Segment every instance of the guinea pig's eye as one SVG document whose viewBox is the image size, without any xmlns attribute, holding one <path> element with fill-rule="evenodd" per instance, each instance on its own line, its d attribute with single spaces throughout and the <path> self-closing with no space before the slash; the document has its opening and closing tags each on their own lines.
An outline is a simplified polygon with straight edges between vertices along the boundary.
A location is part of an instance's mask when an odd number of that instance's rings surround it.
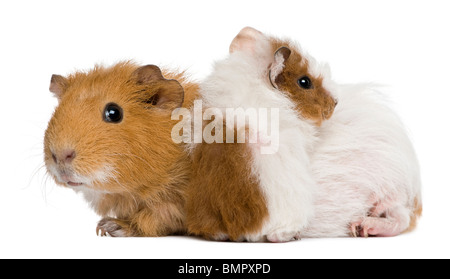
<svg viewBox="0 0 450 279">
<path fill-rule="evenodd" d="M 123 117 L 123 111 L 121 107 L 114 103 L 110 103 L 106 105 L 104 112 L 104 121 L 108 122 L 109 123 L 119 123 L 122 121 Z"/>
<path fill-rule="evenodd" d="M 297 81 L 300 87 L 304 89 L 311 89 L 312 87 L 312 82 L 309 77 L 305 76 L 301 78 Z"/>
</svg>

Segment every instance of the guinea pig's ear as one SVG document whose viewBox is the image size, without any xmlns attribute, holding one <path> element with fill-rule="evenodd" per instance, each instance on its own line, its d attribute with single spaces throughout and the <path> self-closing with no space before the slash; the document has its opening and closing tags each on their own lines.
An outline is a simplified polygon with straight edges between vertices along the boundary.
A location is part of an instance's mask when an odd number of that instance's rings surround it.
<svg viewBox="0 0 450 279">
<path fill-rule="evenodd" d="M 68 86 L 68 81 L 65 77 L 58 75 L 52 75 L 51 80 L 50 86 L 49 90 L 59 99 L 61 99 L 62 96 Z"/>
<path fill-rule="evenodd" d="M 232 53 L 236 51 L 247 51 L 254 52 L 256 43 L 258 39 L 264 36 L 265 35 L 261 32 L 251 27 L 244 27 L 234 39 L 232 42 L 230 46 L 230 53 Z"/>
<path fill-rule="evenodd" d="M 147 65 L 137 69 L 133 74 L 133 76 L 138 84 L 149 84 L 157 81 L 164 80 L 164 78 L 161 71 L 159 67 L 154 65 Z"/>
<path fill-rule="evenodd" d="M 286 61 L 288 60 L 291 54 L 291 50 L 289 48 L 285 47 L 281 47 L 276 51 L 274 56 L 274 60 L 269 70 L 269 79 L 273 87 L 278 89 L 278 87 L 279 83 L 283 82 L 281 74 L 285 66 Z"/>
<path fill-rule="evenodd" d="M 178 81 L 174 80 L 168 80 L 164 78 L 160 69 L 160 68 L 154 65 L 147 65 L 137 69 L 133 74 L 134 78 L 138 84 L 143 84 L 148 85 L 154 87 L 156 91 L 154 95 L 148 100 L 146 102 L 160 108 L 172 110 L 181 107 L 183 103 L 184 99 L 184 89 Z"/>
</svg>

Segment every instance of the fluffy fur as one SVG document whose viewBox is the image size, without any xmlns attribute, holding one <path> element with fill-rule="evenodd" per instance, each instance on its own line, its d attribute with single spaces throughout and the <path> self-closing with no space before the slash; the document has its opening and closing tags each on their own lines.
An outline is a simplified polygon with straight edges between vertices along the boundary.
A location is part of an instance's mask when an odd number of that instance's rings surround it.
<svg viewBox="0 0 450 279">
<path fill-rule="evenodd" d="M 233 143 L 227 144 L 213 143 L 198 145 L 193 152 L 193 174 L 190 187 L 187 192 L 187 223 L 190 233 L 203 236 L 207 238 L 220 240 L 229 239 L 236 241 L 241 239 L 244 234 L 257 233 L 268 216 L 268 211 L 264 196 L 260 189 L 257 177 L 253 175 L 250 162 L 252 157 L 251 149 L 244 144 Z"/>
<path fill-rule="evenodd" d="M 191 171 L 191 167 L 187 156 L 181 146 L 173 143 L 171 136 L 171 129 L 176 122 L 170 119 L 172 110 L 183 103 L 183 89 L 177 81 L 170 79 L 177 79 L 184 87 L 186 95 L 184 106 L 189 107 L 197 92 L 197 85 L 188 82 L 183 74 L 165 72 L 163 77 L 159 69 L 155 66 L 140 67 L 128 61 L 108 68 L 98 66 L 87 72 L 77 72 L 67 77 L 53 76 L 50 89 L 59 98 L 59 103 L 48 126 L 45 136 L 45 163 L 49 173 L 59 185 L 70 188 L 82 194 L 98 214 L 104 217 L 97 229 L 103 235 L 108 234 L 114 236 L 160 236 L 185 231 L 184 197 Z M 123 109 L 123 121 L 117 124 L 104 122 L 103 118 L 105 106 L 109 103 L 117 103 Z M 66 149 L 75 151 L 69 161 L 65 160 Z"/>
<path fill-rule="evenodd" d="M 227 108 L 279 108 L 280 112 L 279 132 L 280 136 L 280 148 L 276 154 L 262 156 L 258 144 L 247 143 L 243 146 L 226 144 L 215 144 L 221 150 L 220 154 L 211 152 L 207 155 L 226 165 L 226 160 L 220 160 L 225 152 L 229 152 L 228 156 L 239 156 L 232 149 L 246 149 L 239 154 L 251 154 L 240 158 L 242 169 L 249 165 L 251 172 L 247 174 L 225 166 L 230 171 L 216 176 L 208 175 L 208 185 L 193 185 L 190 191 L 197 194 L 207 186 L 208 195 L 202 194 L 201 202 L 195 207 L 189 208 L 190 204 L 196 202 L 188 199 L 188 227 L 191 232 L 199 233 L 203 230 L 201 217 L 212 211 L 216 211 L 216 227 L 212 230 L 202 232 L 212 237 L 227 235 L 233 240 L 263 241 L 268 240 L 273 242 L 288 241 L 297 237 L 302 229 L 306 226 L 313 213 L 313 201 L 315 185 L 310 168 L 310 154 L 316 141 L 315 132 L 315 119 L 306 119 L 298 115 L 295 104 L 287 96 L 280 94 L 278 90 L 270 87 L 268 67 L 274 59 L 274 53 L 269 53 L 266 49 L 272 49 L 271 41 L 262 39 L 262 44 L 255 44 L 260 37 L 259 33 L 247 34 L 244 29 L 233 43 L 231 48 L 234 52 L 226 59 L 217 63 L 212 74 L 201 85 L 200 92 L 204 107 Z M 247 181 L 257 182 L 267 209 L 268 216 L 252 213 L 253 208 L 240 203 L 242 199 L 242 193 L 251 194 L 254 190 L 254 183 L 251 189 L 246 189 Z M 238 230 L 224 225 L 227 217 L 232 217 L 244 229 Z M 249 215 L 261 225 L 247 230 L 245 226 Z M 211 148 L 202 144 L 194 146 L 194 152 L 201 152 L 205 157 L 205 151 Z M 194 174 L 204 178 L 206 173 L 194 168 Z M 246 127 L 233 127 L 237 130 L 244 129 L 258 129 L 247 125 Z M 258 212 L 264 212 L 265 207 L 257 207 Z M 210 186 L 219 183 L 220 187 Z M 220 203 L 211 202 L 220 199 Z"/>
<path fill-rule="evenodd" d="M 382 96 L 366 85 L 339 85 L 332 82 L 328 65 L 318 63 L 291 41 L 269 37 L 252 28 L 244 28 L 230 45 L 231 55 L 226 59 L 217 63 L 212 74 L 202 83 L 200 93 L 205 107 L 280 108 L 280 150 L 274 155 L 260 155 L 257 144 L 245 144 L 240 152 L 231 152 L 232 146 L 218 145 L 213 149 L 202 144 L 191 146 L 194 151 L 208 157 L 208 161 L 219 160 L 225 170 L 217 178 L 199 168 L 194 170 L 194 176 L 207 177 L 209 183 L 193 185 L 188 199 L 187 222 L 189 231 L 218 239 L 229 237 L 234 240 L 265 241 L 286 241 L 301 237 L 378 236 L 393 236 L 413 228 L 422 209 L 419 168 L 411 143 L 399 118 L 383 101 Z M 251 174 L 225 166 L 231 160 L 224 160 L 224 156 L 240 156 L 236 153 L 246 155 L 238 157 L 242 162 L 241 168 L 251 167 Z M 252 195 L 261 193 L 265 206 L 247 207 L 240 195 Z M 313 86 L 309 89 L 298 87 L 297 80 L 304 76 L 311 78 Z M 249 226 L 244 226 L 253 209 L 257 213 Z M 226 220 L 232 217 L 238 226 L 229 227 Z M 195 200 L 192 195 L 201 193 L 201 198 Z M 238 130 L 255 127 L 233 127 Z M 260 214 L 266 209 L 268 215 Z M 191 215 L 195 207 L 196 213 Z"/>
<path fill-rule="evenodd" d="M 339 98 L 339 103 L 332 118 L 321 126 L 318 142 L 312 157 L 312 169 L 314 177 L 318 184 L 314 216 L 307 227 L 301 234 L 306 237 L 339 237 L 351 235 L 356 236 L 395 236 L 414 227 L 422 209 L 419 168 L 413 147 L 399 118 L 386 104 L 382 95 L 368 85 L 342 85 L 335 87 L 334 93 Z"/>
<path fill-rule="evenodd" d="M 314 202 L 314 214 L 299 236 L 306 237 L 375 236 L 394 236 L 414 228 L 422 211 L 421 186 L 418 162 L 414 150 L 404 127 L 396 113 L 390 109 L 382 94 L 367 85 L 338 85 L 331 80 L 329 67 L 316 61 L 289 40 L 281 40 L 267 36 L 257 36 L 259 45 L 264 45 L 268 39 L 273 47 L 267 50 L 269 54 L 274 52 L 281 47 L 288 47 L 293 53 L 285 60 L 285 66 L 275 82 L 281 94 L 290 98 L 300 115 L 307 119 L 314 119 L 318 125 L 315 132 L 316 140 L 310 159 L 312 176 L 316 183 Z M 315 92 L 304 96 L 295 84 L 297 80 L 305 74 L 312 78 Z M 331 117 L 331 100 L 325 98 L 309 97 L 326 90 L 339 103 Z M 322 119 L 317 119 L 317 115 L 323 115 Z"/>
</svg>

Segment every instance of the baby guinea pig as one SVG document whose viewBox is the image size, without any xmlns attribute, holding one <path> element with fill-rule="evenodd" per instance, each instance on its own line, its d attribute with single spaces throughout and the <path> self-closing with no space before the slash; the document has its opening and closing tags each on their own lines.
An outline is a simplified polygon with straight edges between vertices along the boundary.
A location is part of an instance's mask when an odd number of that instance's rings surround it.
<svg viewBox="0 0 450 279">
<path fill-rule="evenodd" d="M 45 136 L 44 152 L 47 171 L 58 185 L 69 188 L 83 195 L 90 205 L 103 219 L 98 223 L 97 234 L 116 236 L 162 236 L 185 231 L 184 202 L 184 195 L 191 171 L 190 165 L 182 147 L 174 143 L 171 138 L 171 130 L 176 121 L 171 120 L 171 111 L 182 106 L 189 106 L 196 94 L 197 85 L 189 82 L 183 73 L 162 72 L 157 66 L 149 65 L 141 67 L 131 62 L 123 62 L 108 68 L 99 66 L 87 72 L 77 72 L 66 77 L 52 75 L 50 90 L 57 98 L 59 103 L 49 123 Z"/>
<path fill-rule="evenodd" d="M 332 116 L 337 101 L 325 85 L 323 76 L 314 71 L 306 58 L 294 48 L 288 48 L 286 42 L 266 36 L 260 32 L 251 28 L 244 28 L 233 41 L 230 48 L 231 54 L 225 59 L 216 63 L 213 72 L 200 84 L 200 98 L 204 108 L 219 108 L 227 118 L 223 120 L 227 136 L 230 131 L 236 135 L 237 131 L 255 132 L 257 141 L 253 143 L 249 141 L 250 135 L 245 143 L 216 143 L 203 143 L 192 146 L 193 162 L 193 177 L 187 193 L 187 225 L 190 233 L 218 240 L 283 242 L 298 239 L 302 230 L 306 227 L 314 213 L 313 203 L 316 187 L 310 168 L 310 157 L 317 140 L 316 135 L 321 124 Z M 259 116 L 258 124 L 250 122 L 241 126 L 236 122 L 230 127 L 227 111 L 237 109 L 258 111 L 269 109 L 272 116 L 278 113 L 278 119 Z M 268 145 L 273 147 L 273 152 L 262 152 Z M 265 123 L 272 128 L 265 130 L 260 124 Z M 266 137 L 271 129 L 271 137 Z"/>
<path fill-rule="evenodd" d="M 373 87 L 365 84 L 343 85 L 334 83 L 331 79 L 328 67 L 318 63 L 289 40 L 280 40 L 265 35 L 251 28 L 243 29 L 245 40 L 239 40 L 234 44 L 235 48 L 251 48 L 244 45 L 252 42 L 254 48 L 269 40 L 272 46 L 271 50 L 267 48 L 267 56 L 276 51 L 275 60 L 269 67 L 269 81 L 283 95 L 287 95 L 292 100 L 302 117 L 313 119 L 318 123 L 329 118 L 317 131 L 317 140 L 310 158 L 312 175 L 316 183 L 316 190 L 313 207 L 314 213 L 308 224 L 300 233 L 300 237 L 394 236 L 413 229 L 422 211 L 420 170 L 413 146 L 404 126 L 396 112 L 391 109 L 385 97 Z M 319 97 L 325 89 L 340 102 L 335 109 L 332 118 L 328 117 L 334 106 L 333 100 Z"/>
</svg>

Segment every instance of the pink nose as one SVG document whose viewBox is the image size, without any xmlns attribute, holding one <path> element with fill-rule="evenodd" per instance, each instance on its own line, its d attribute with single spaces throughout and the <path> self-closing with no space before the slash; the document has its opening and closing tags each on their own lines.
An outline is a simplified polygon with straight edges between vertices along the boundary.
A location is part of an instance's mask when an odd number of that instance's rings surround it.
<svg viewBox="0 0 450 279">
<path fill-rule="evenodd" d="M 66 164 L 70 164 L 75 159 L 76 155 L 75 151 L 72 149 L 66 149 L 65 151 L 64 149 L 61 153 L 56 155 L 52 153 L 52 157 L 55 163 L 62 162 Z"/>
</svg>

